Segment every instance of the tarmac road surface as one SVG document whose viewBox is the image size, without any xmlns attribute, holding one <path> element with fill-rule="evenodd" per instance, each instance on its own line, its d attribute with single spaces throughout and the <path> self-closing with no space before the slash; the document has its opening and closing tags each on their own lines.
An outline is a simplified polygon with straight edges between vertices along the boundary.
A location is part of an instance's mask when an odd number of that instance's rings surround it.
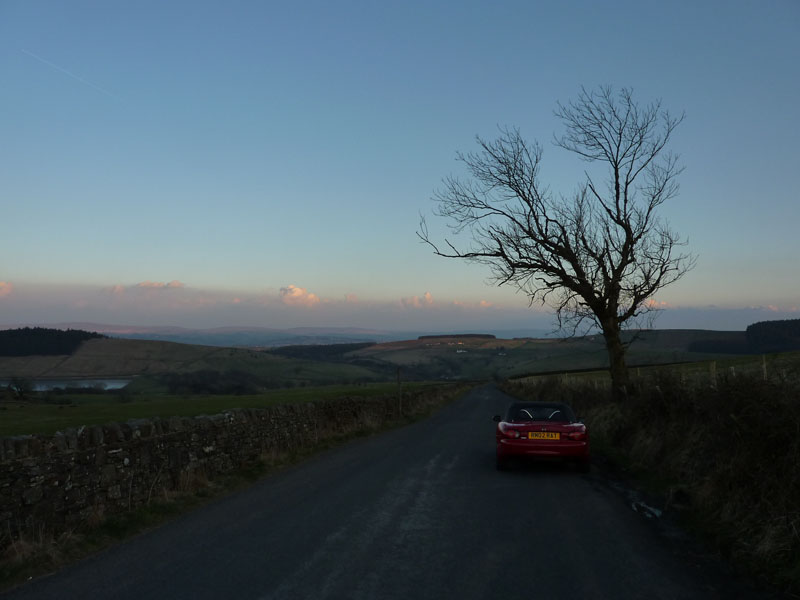
<svg viewBox="0 0 800 600">
<path fill-rule="evenodd" d="M 687 551 L 687 546 L 665 535 L 659 526 L 631 508 L 630 499 L 609 483 L 599 469 L 583 475 L 574 468 L 546 465 L 497 472 L 494 463 L 494 414 L 503 413 L 511 399 L 491 386 L 477 388 L 427 420 L 337 448 L 263 480 L 247 490 L 219 500 L 162 527 L 103 552 L 63 571 L 31 582 L 9 593 L 7 598 L 112 599 L 340 599 L 553 599 L 602 598 L 615 599 L 772 598 L 731 579 L 710 560 Z"/>
</svg>

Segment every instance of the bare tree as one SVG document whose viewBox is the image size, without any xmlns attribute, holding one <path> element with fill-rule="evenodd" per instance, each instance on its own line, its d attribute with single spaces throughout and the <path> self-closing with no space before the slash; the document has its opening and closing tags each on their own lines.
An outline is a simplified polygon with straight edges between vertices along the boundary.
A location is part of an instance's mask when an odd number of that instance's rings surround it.
<svg viewBox="0 0 800 600">
<path fill-rule="evenodd" d="M 435 192 L 436 215 L 447 218 L 455 234 L 469 232 L 472 243 L 466 248 L 446 239 L 442 246 L 432 240 L 423 216 L 418 234 L 439 255 L 487 264 L 497 285 L 512 284 L 525 293 L 532 304 L 538 302 L 554 307 L 560 328 L 573 334 L 590 323 L 602 330 L 608 355 L 614 396 L 624 397 L 628 380 L 622 328 L 654 316 L 653 294 L 677 280 L 695 265 L 695 256 L 679 251 L 686 243 L 657 214 L 658 207 L 678 193 L 677 176 L 682 172 L 677 156 L 665 150 L 673 132 L 683 119 L 663 110 L 659 100 L 644 107 L 635 102 L 631 90 L 604 87 L 591 91 L 582 89 L 577 101 L 557 105 L 556 115 L 564 124 L 565 134 L 554 138 L 555 145 L 574 153 L 589 163 L 601 163 L 604 181 L 587 171 L 573 196 L 554 195 L 540 180 L 541 145 L 524 141 L 518 129 L 502 129 L 494 142 L 477 138 L 480 151 L 457 155 L 471 176 L 467 179 L 445 178 L 443 188 Z"/>
<path fill-rule="evenodd" d="M 25 401 L 29 400 L 34 389 L 33 384 L 29 379 L 22 377 L 12 377 L 7 387 L 8 391 L 11 392 L 14 398 L 20 401 Z"/>
</svg>

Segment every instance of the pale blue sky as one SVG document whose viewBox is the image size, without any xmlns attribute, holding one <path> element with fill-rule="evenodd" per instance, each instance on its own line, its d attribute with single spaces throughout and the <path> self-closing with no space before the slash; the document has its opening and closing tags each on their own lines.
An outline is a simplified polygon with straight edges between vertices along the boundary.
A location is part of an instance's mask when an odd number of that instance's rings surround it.
<svg viewBox="0 0 800 600">
<path fill-rule="evenodd" d="M 686 165 L 679 196 L 662 211 L 700 258 L 695 270 L 656 299 L 671 306 L 658 325 L 742 328 L 755 318 L 800 316 L 800 243 L 797 236 L 800 208 L 793 178 L 800 162 L 800 4 L 795 0 L 760 2 L 292 2 L 48 2 L 3 0 L 0 11 L 0 324 L 78 320 L 139 324 L 299 326 L 303 325 L 470 328 L 550 324 L 548 315 L 531 314 L 522 295 L 485 285 L 486 269 L 434 257 L 414 236 L 420 212 L 430 213 L 432 192 L 446 175 L 460 173 L 454 152 L 474 148 L 474 136 L 493 137 L 499 125 L 512 125 L 545 145 L 543 175 L 555 191 L 571 192 L 585 165 L 549 143 L 559 126 L 552 113 L 555 105 L 599 84 L 633 87 L 642 103 L 659 97 L 671 111 L 687 113 L 671 144 Z"/>
</svg>

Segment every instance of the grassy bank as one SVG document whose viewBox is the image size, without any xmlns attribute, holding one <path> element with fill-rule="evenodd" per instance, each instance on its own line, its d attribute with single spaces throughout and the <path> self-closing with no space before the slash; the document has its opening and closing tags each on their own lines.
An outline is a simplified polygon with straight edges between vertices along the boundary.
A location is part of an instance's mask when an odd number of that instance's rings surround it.
<svg viewBox="0 0 800 600">
<path fill-rule="evenodd" d="M 204 414 L 216 414 L 235 408 L 261 408 L 279 404 L 327 400 L 345 397 L 362 397 L 386 395 L 397 392 L 397 383 L 377 383 L 358 385 L 340 385 L 283 389 L 250 395 L 192 395 L 140 394 L 128 396 L 110 393 L 57 395 L 37 394 L 28 401 L 0 401 L 0 436 L 20 435 L 37 433 L 48 434 L 70 427 L 88 426 L 139 418 L 182 416 L 194 416 Z M 436 384 L 411 383 L 403 385 L 403 392 L 411 392 Z"/>
<path fill-rule="evenodd" d="M 507 384 L 506 390 L 518 397 L 561 400 L 570 403 L 590 426 L 594 448 L 637 476 L 650 490 L 660 494 L 664 507 L 682 513 L 685 523 L 701 533 L 706 540 L 746 571 L 765 577 L 781 587 L 800 592 L 800 397 L 800 376 L 793 360 L 783 360 L 782 367 L 764 376 L 764 369 L 697 369 L 693 376 L 677 367 L 658 369 L 634 379 L 629 399 L 621 405 L 610 402 L 606 378 L 587 375 L 528 379 Z"/>
</svg>

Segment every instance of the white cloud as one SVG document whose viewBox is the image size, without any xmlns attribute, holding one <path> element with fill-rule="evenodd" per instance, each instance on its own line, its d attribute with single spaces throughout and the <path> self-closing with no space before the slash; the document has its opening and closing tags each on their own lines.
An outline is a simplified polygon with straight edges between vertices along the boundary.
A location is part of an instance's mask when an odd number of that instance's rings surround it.
<svg viewBox="0 0 800 600">
<path fill-rule="evenodd" d="M 281 288 L 279 294 L 282 302 L 289 306 L 300 306 L 311 307 L 320 303 L 320 299 L 316 294 L 310 293 L 306 288 L 302 288 L 291 284 L 287 287 Z"/>
</svg>

